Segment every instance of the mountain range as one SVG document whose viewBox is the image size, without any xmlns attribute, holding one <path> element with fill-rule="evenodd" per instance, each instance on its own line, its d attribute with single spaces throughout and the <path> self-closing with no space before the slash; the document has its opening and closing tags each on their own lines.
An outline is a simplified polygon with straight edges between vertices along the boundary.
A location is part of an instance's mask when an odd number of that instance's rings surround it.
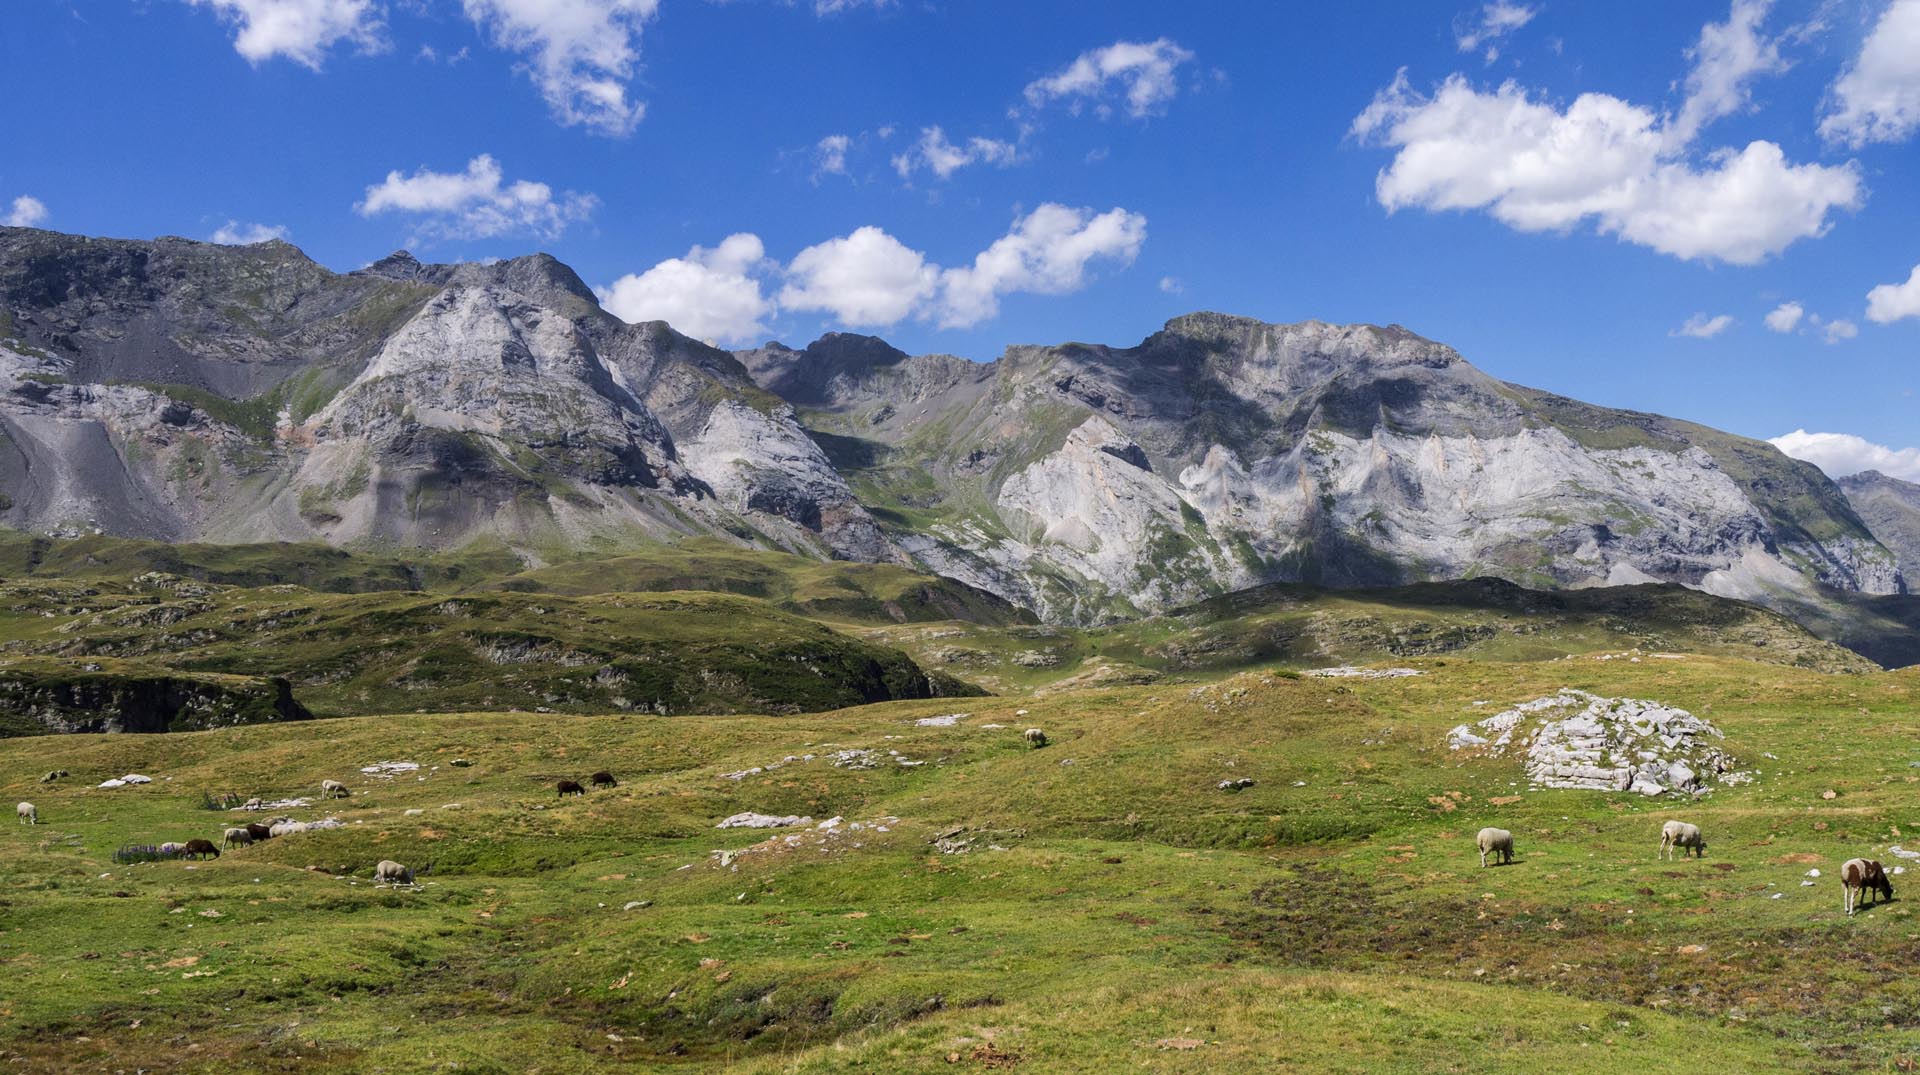
<svg viewBox="0 0 1920 1075">
<path fill-rule="evenodd" d="M 812 556 L 914 566 L 995 595 L 1052 623 L 1096 624 L 1156 613 L 1224 593 L 1281 581 L 1347 588 L 1496 575 L 1538 589 L 1669 582 L 1784 609 L 1843 608 L 1856 599 L 1900 596 L 1920 569 L 1920 487 L 1869 474 L 1838 484 L 1768 444 L 1667 417 L 1599 407 L 1492 378 L 1450 348 L 1395 325 L 1277 324 L 1207 312 L 1177 317 L 1138 345 L 1010 346 L 996 362 L 905 353 L 874 337 L 832 333 L 799 350 L 778 344 L 729 353 L 657 322 L 627 324 L 605 312 L 575 272 L 545 254 L 486 264 L 428 265 L 401 251 L 353 273 L 333 273 L 282 241 L 230 247 L 174 238 L 129 241 L 0 228 L 0 525 L 38 533 L 222 542 L 315 540 L 360 549 L 508 550 L 530 566 L 702 537 Z"/>
</svg>

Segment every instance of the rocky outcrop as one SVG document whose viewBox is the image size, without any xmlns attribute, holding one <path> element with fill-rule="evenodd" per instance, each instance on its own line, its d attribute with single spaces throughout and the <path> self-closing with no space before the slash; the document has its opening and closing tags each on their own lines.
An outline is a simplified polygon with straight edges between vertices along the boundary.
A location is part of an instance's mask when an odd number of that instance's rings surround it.
<svg viewBox="0 0 1920 1075">
<path fill-rule="evenodd" d="M 1734 783 L 1750 778 L 1735 771 L 1735 761 L 1716 744 L 1725 737 L 1712 723 L 1683 710 L 1644 700 L 1606 698 L 1566 688 L 1559 693 L 1524 703 L 1472 725 L 1459 725 L 1448 734 L 1448 748 L 1499 757 L 1516 748 L 1524 751 L 1526 776 L 1535 787 L 1630 792 L 1655 797 L 1670 792 L 1697 795 L 1708 793 L 1715 782 Z"/>
<path fill-rule="evenodd" d="M 202 730 L 248 724 L 310 719 L 311 714 L 293 698 L 288 681 L 278 678 L 101 669 L 98 665 L 77 664 L 66 666 L 43 661 L 0 668 L 0 734 L 81 733 L 154 733 Z"/>
</svg>

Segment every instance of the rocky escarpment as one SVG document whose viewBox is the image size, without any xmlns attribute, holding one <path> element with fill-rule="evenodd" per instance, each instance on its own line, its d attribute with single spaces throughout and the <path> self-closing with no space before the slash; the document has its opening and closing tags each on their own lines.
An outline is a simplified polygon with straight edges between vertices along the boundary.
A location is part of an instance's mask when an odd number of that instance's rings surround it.
<svg viewBox="0 0 1920 1075">
<path fill-rule="evenodd" d="M 109 670 L 96 663 L 37 660 L 0 667 L 0 734 L 91 733 L 154 733 L 202 730 L 248 724 L 310 719 L 311 714 L 293 697 L 289 683 L 281 678 L 182 673 L 165 670 L 143 670 L 117 664 Z"/>
<path fill-rule="evenodd" d="M 925 565 L 1069 622 L 1153 612 L 1224 591 L 1280 580 L 1349 586 L 1496 575 L 1539 587 L 1676 582 L 1747 600 L 1832 589 L 1891 594 L 1903 586 L 1895 564 L 1823 474 L 1763 444 L 1657 416 L 1598 408 L 1495 380 L 1444 346 L 1397 327 L 1271 324 L 1199 313 L 1177 319 L 1136 347 L 1012 347 L 997 363 L 960 369 L 946 356 L 907 357 L 878 342 L 836 335 L 803 351 L 769 347 L 741 355 L 762 385 L 792 400 L 902 548 Z"/>
<path fill-rule="evenodd" d="M 1839 483 L 1851 505 L 1880 543 L 1894 553 L 1911 582 L 1920 578 L 1920 485 L 1887 476 L 1876 471 L 1869 471 L 1840 479 Z"/>
<path fill-rule="evenodd" d="M 26 229 L 0 230 L 0 523 L 63 536 L 94 532 L 169 540 L 304 540 L 440 548 L 502 542 L 536 560 L 549 550 L 707 535 L 823 556 L 885 561 L 899 557 L 786 404 L 758 389 L 731 355 L 680 336 L 665 324 L 628 325 L 605 313 L 573 271 L 543 255 L 486 265 L 428 265 L 399 253 L 352 274 L 333 274 L 282 242 L 232 248 L 169 238 L 148 243 L 85 239 Z"/>
</svg>

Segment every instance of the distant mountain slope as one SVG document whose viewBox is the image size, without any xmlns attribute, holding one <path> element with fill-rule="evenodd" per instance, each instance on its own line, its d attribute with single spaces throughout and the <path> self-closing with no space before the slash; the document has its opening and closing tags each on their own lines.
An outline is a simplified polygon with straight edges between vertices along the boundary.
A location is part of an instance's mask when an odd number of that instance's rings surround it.
<svg viewBox="0 0 1920 1075">
<path fill-rule="evenodd" d="M 1876 471 L 1867 472 L 1840 479 L 1839 483 L 1853 508 L 1877 539 L 1898 558 L 1911 583 L 1920 577 L 1920 485 L 1886 476 Z"/>
<path fill-rule="evenodd" d="M 578 275 L 545 254 L 487 264 L 431 265 L 400 252 L 353 273 L 332 273 L 283 242 L 233 248 L 170 238 L 141 243 L 0 228 L 0 524 L 30 533 L 217 543 L 329 543 L 398 558 L 421 548 L 494 562 L 505 556 L 535 568 L 697 539 L 935 572 L 973 589 L 928 591 L 931 604 L 991 596 L 1052 622 L 1088 624 L 1151 614 L 1247 587 L 1290 582 L 1345 587 L 1493 576 L 1540 588 L 1668 581 L 1779 607 L 1858 608 L 1841 597 L 1902 592 L 1896 561 L 1826 476 L 1762 443 L 1664 417 L 1602 408 L 1493 379 L 1447 347 L 1396 326 L 1277 324 L 1204 312 L 1177 318 L 1136 346 L 1015 346 L 985 365 L 948 355 L 909 356 L 874 337 L 832 334 L 799 351 L 778 344 L 730 355 L 655 323 L 627 324 L 602 311 Z"/>
<path fill-rule="evenodd" d="M 283 242 L 236 248 L 172 239 L 133 243 L 0 228 L 0 523 L 68 535 L 95 532 L 169 540 L 305 540 L 450 549 L 480 540 L 505 544 L 537 559 L 545 551 L 710 533 L 810 553 L 880 561 L 898 557 L 784 404 L 757 388 L 732 357 L 656 324 L 628 325 L 603 312 L 573 272 L 544 254 L 487 265 L 427 266 L 399 254 L 353 274 L 332 274 Z"/>
<path fill-rule="evenodd" d="M 1276 325 L 1216 314 L 1189 314 L 1131 349 L 1084 344 L 1011 347 L 997 363 L 981 365 L 942 355 L 910 357 L 874 339 L 834 334 L 801 351 L 773 345 L 739 355 L 762 385 L 792 402 L 890 538 L 922 563 L 1065 621 L 1089 622 L 1163 610 L 1217 593 L 1280 580 L 1353 587 L 1493 574 L 1538 587 L 1675 581 L 1732 597 L 1770 599 L 1780 590 L 1815 595 L 1820 587 L 1885 594 L 1902 588 L 1894 562 L 1823 474 L 1762 443 L 1663 417 L 1601 408 L 1492 379 L 1446 347 L 1394 326 Z"/>
</svg>

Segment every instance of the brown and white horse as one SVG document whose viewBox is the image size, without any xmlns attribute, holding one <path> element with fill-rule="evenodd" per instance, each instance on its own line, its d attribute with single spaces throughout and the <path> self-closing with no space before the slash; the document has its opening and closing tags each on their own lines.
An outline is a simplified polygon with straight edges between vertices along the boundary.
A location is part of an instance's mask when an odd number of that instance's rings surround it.
<svg viewBox="0 0 1920 1075">
<path fill-rule="evenodd" d="M 1855 858 L 1845 862 L 1841 869 L 1841 878 L 1844 890 L 1844 907 L 1849 916 L 1874 894 L 1878 893 L 1883 902 L 1893 898 L 1893 889 L 1886 873 L 1879 861 Z"/>
</svg>

